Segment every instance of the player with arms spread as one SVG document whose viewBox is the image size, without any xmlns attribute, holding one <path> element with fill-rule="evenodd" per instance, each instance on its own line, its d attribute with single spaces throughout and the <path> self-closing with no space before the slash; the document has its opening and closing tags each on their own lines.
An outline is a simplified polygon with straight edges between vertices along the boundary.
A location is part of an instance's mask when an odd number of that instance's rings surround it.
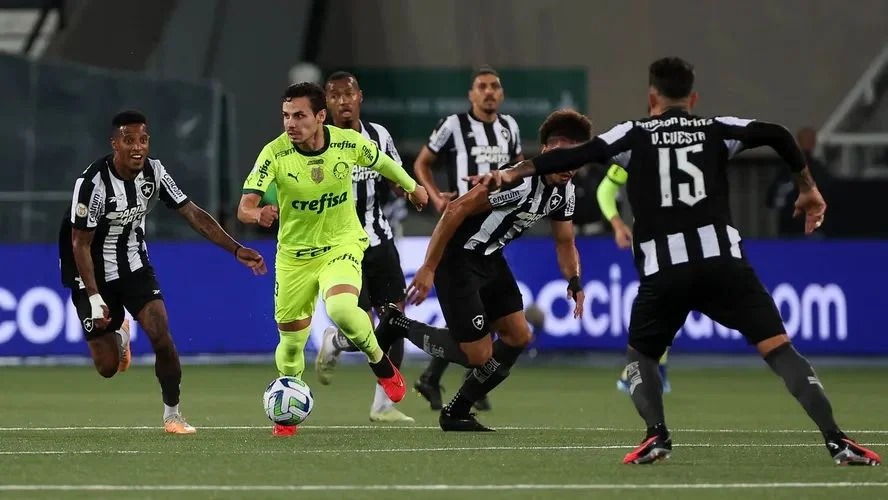
<svg viewBox="0 0 888 500">
<path fill-rule="evenodd" d="M 383 346 L 395 338 L 405 337 L 436 359 L 452 361 L 473 368 L 454 398 L 440 412 L 439 423 L 443 431 L 491 431 L 476 420 L 470 409 L 509 376 L 510 370 L 531 340 L 531 332 L 525 316 L 522 297 L 502 250 L 543 217 L 550 218 L 560 271 L 568 283 L 567 296 L 575 301 L 574 317 L 582 316 L 584 295 L 580 279 L 580 265 L 575 243 L 572 219 L 575 203 L 574 187 L 571 181 L 574 170 L 558 174 L 532 177 L 491 194 L 485 186 L 476 186 L 465 195 L 448 204 L 431 237 L 425 259 L 408 288 L 408 302 L 421 304 L 434 284 L 449 329 L 437 329 L 409 319 L 393 307 L 381 319 L 376 332 Z M 552 113 L 540 127 L 540 141 L 544 151 L 575 145 L 591 137 L 591 122 L 576 111 L 563 110 Z M 498 333 L 497 341 L 490 339 L 492 330 Z"/>
<path fill-rule="evenodd" d="M 362 283 L 361 263 L 369 238 L 357 218 L 351 177 L 355 167 L 371 168 L 401 186 L 417 209 L 422 209 L 428 201 L 426 192 L 389 156 L 381 152 L 374 143 L 353 130 L 323 125 L 327 115 L 324 90 L 317 84 L 303 82 L 289 87 L 283 95 L 282 110 L 284 132 L 264 147 L 244 184 L 238 211 L 239 221 L 269 227 L 279 215 L 280 223 L 276 256 L 275 315 L 280 337 L 275 356 L 279 375 L 301 378 L 304 368 L 304 347 L 309 337 L 311 321 L 318 296 L 323 298 L 327 315 L 357 348 L 367 355 L 370 366 L 388 397 L 394 402 L 401 401 L 406 391 L 402 375 L 378 345 L 368 314 L 357 305 Z M 278 207 L 273 205 L 259 206 L 262 196 L 272 183 L 276 184 Z M 275 424 L 274 434 L 284 436 L 295 434 L 297 427 Z"/>
<path fill-rule="evenodd" d="M 130 363 L 129 329 L 124 308 L 132 314 L 148 335 L 155 355 L 155 373 L 161 387 L 164 410 L 164 428 L 167 433 L 188 434 L 196 432 L 181 415 L 179 409 L 181 373 L 180 361 L 170 331 L 163 297 L 147 252 L 145 240 L 145 217 L 159 201 L 180 214 L 194 230 L 232 254 L 242 264 L 252 269 L 255 274 L 265 274 L 266 268 L 261 254 L 234 241 L 210 215 L 188 199 L 176 184 L 160 160 L 148 157 L 149 139 L 146 117 L 137 111 L 125 111 L 113 117 L 112 153 L 96 160 L 79 176 L 75 184 L 70 214 L 64 218 L 60 231 L 59 251 L 63 285 L 69 287 L 97 371 L 106 379 L 127 370 Z"/>
<path fill-rule="evenodd" d="M 492 173 L 473 180 L 493 186 L 515 182 L 524 177 L 566 171 L 588 162 L 608 162 L 613 156 L 629 173 L 627 194 L 635 217 L 634 238 L 635 263 L 642 280 L 632 309 L 627 352 L 631 399 L 648 427 L 642 443 L 624 458 L 624 463 L 650 463 L 670 455 L 673 443 L 665 422 L 658 362 L 692 309 L 740 332 L 756 349 L 822 432 L 826 447 L 837 465 L 879 465 L 880 456 L 847 437 L 834 420 L 832 407 L 811 364 L 795 350 L 784 328 L 779 310 L 745 257 L 739 233 L 731 224 L 726 170 L 729 159 L 743 149 L 770 146 L 789 165 L 800 193 L 795 204 L 797 216 L 804 214 L 805 234 L 810 234 L 822 224 L 826 206 L 792 134 L 778 124 L 721 116 L 709 118 L 690 114 L 699 96 L 693 89 L 694 69 L 688 62 L 678 58 L 661 58 L 649 67 L 650 117 L 621 123 L 578 147 L 547 153 L 506 171 Z"/>
</svg>

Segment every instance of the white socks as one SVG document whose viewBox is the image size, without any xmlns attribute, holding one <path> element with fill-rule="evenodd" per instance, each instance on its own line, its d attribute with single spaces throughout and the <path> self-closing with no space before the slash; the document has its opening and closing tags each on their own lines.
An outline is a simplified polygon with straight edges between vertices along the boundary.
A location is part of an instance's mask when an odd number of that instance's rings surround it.
<svg viewBox="0 0 888 500">
<path fill-rule="evenodd" d="M 371 409 L 372 412 L 380 412 L 394 406 L 394 403 L 389 399 L 381 385 L 375 383 L 375 391 L 373 403 Z"/>
<path fill-rule="evenodd" d="M 164 404 L 164 420 L 172 416 L 180 414 L 179 413 L 179 405 L 171 406 Z"/>
</svg>

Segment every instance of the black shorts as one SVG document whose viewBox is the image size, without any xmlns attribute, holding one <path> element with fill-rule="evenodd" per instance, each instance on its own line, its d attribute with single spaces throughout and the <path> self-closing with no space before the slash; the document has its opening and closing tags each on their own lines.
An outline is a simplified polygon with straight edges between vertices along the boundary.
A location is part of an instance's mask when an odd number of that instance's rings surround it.
<svg viewBox="0 0 888 500">
<path fill-rule="evenodd" d="M 784 333 L 785 329 L 779 312 L 772 298 L 760 281 L 752 267 L 744 260 L 727 257 L 723 257 L 668 267 L 641 281 L 632 309 L 629 330 L 629 346 L 650 357 L 659 358 L 672 343 L 675 336 L 691 311 L 696 311 L 729 328 L 738 330 L 751 345 Z"/>
<path fill-rule="evenodd" d="M 135 318 L 147 303 L 153 300 L 164 300 L 153 269 L 149 267 L 140 269 L 125 277 L 117 279 L 107 283 L 98 283 L 99 292 L 110 310 L 111 322 L 105 330 L 99 330 L 93 327 L 90 302 L 85 289 L 81 288 L 72 288 L 72 301 L 75 307 L 83 329 L 84 335 L 87 340 L 98 338 L 108 332 L 113 332 L 119 329 L 125 317 L 124 308 Z"/>
<path fill-rule="evenodd" d="M 396 246 L 393 240 L 388 240 L 379 245 L 366 248 L 362 262 L 362 288 L 359 297 L 359 307 L 365 310 L 382 307 L 388 303 L 398 303 L 405 299 L 406 284 L 400 261 L 400 257 Z"/>
<path fill-rule="evenodd" d="M 523 300 L 515 279 L 502 253 L 498 252 L 488 256 L 483 256 L 459 249 L 448 249 L 440 262 L 435 275 L 435 287 L 446 323 L 454 338 L 459 342 L 472 342 L 487 336 L 491 330 L 491 323 L 510 314 L 523 311 Z"/>
</svg>

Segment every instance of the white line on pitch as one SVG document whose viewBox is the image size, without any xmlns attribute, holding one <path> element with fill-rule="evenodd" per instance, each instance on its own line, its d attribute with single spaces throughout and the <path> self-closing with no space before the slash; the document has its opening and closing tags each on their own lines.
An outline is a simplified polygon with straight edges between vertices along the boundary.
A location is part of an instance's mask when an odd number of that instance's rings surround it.
<svg viewBox="0 0 888 500">
<path fill-rule="evenodd" d="M 516 446 L 440 447 L 392 448 L 321 449 L 256 450 L 222 450 L 217 452 L 205 450 L 161 450 L 157 451 L 127 450 L 24 450 L 20 451 L 6 450 L 0 451 L 0 455 L 14 456 L 20 455 L 111 454 L 208 454 L 219 453 L 228 455 L 235 454 L 253 455 L 272 454 L 329 454 L 352 453 L 413 453 L 436 452 L 485 451 L 551 451 L 633 449 L 635 445 L 613 444 L 615 445 L 570 445 Z M 815 443 L 690 443 L 674 445 L 677 448 L 795 448 L 820 447 L 824 445 Z M 888 443 L 875 443 L 870 446 L 888 446 Z"/>
<path fill-rule="evenodd" d="M 49 426 L 45 427 L 31 426 L 21 426 L 17 427 L 0 427 L 0 432 L 29 431 L 133 430 L 158 430 L 161 426 Z M 439 426 L 381 425 L 311 425 L 299 426 L 304 430 L 439 430 Z M 643 428 L 589 427 L 522 426 L 496 426 L 496 430 L 537 431 L 577 431 L 600 432 L 641 432 Z M 676 432 L 699 433 L 754 434 L 772 434 L 816 433 L 820 431 L 805 429 L 718 429 L 676 428 L 671 431 Z M 269 425 L 220 425 L 194 426 L 199 429 L 206 430 L 266 430 L 271 428 L 270 422 Z M 845 431 L 850 434 L 888 434 L 888 429 L 855 429 Z"/>
<path fill-rule="evenodd" d="M 813 488 L 888 487 L 888 482 L 847 482 L 830 482 L 713 483 L 610 484 L 479 484 L 475 485 L 461 484 L 343 485 L 156 485 L 101 485 L 97 484 L 73 485 L 0 485 L 0 491 L 239 491 L 243 492 L 256 491 L 426 491 L 447 491 L 452 490 L 475 491 L 556 490 L 681 490 L 704 489 L 809 489 Z"/>
</svg>

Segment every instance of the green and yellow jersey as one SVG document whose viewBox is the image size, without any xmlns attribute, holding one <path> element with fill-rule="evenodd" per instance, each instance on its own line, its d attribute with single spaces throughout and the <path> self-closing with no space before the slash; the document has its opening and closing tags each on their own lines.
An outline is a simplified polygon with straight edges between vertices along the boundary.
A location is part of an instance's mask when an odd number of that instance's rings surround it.
<svg viewBox="0 0 888 500">
<path fill-rule="evenodd" d="M 255 193 L 267 199 L 266 192 L 272 184 L 276 186 L 276 199 L 279 211 L 278 251 L 297 257 L 310 258 L 324 253 L 332 247 L 368 238 L 357 217 L 352 186 L 352 170 L 357 167 L 372 168 L 400 185 L 408 192 L 414 192 L 417 183 L 394 160 L 379 151 L 375 143 L 365 138 L 357 131 L 324 125 L 324 147 L 317 151 L 303 151 L 294 146 L 285 132 L 264 146 L 243 186 L 243 194 Z"/>
</svg>

